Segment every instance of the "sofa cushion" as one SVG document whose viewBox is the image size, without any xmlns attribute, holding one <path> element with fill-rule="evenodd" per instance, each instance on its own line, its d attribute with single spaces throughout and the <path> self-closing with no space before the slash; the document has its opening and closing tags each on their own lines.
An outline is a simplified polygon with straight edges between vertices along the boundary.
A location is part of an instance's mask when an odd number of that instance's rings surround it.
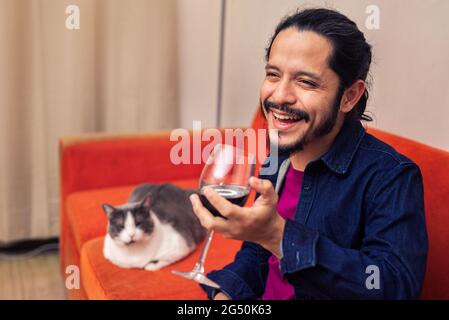
<svg viewBox="0 0 449 320">
<path fill-rule="evenodd" d="M 170 270 L 190 271 L 198 259 L 203 243 L 200 243 L 192 254 L 180 261 L 154 272 L 138 269 L 123 269 L 116 266 L 105 259 L 102 252 L 104 237 L 91 240 L 84 244 L 81 253 L 81 280 L 88 299 L 136 300 L 143 299 L 158 299 L 162 300 L 177 299 L 190 300 L 207 299 L 206 295 L 196 282 L 172 274 Z M 241 241 L 226 239 L 219 234 L 215 234 L 206 261 L 206 270 L 219 269 L 232 261 L 235 254 L 241 245 Z"/>
<path fill-rule="evenodd" d="M 100 204 L 107 202 L 113 205 L 117 205 L 126 202 L 132 190 L 135 186 L 124 186 L 122 187 L 106 188 L 73 193 L 67 199 L 67 214 L 70 227 L 75 239 L 76 246 L 79 253 L 84 243 L 92 239 L 99 237 L 104 236 L 106 232 L 107 220 L 106 216 Z M 195 189 L 198 183 L 198 179 L 190 179 L 188 180 L 179 180 L 170 182 L 180 187 Z"/>
</svg>

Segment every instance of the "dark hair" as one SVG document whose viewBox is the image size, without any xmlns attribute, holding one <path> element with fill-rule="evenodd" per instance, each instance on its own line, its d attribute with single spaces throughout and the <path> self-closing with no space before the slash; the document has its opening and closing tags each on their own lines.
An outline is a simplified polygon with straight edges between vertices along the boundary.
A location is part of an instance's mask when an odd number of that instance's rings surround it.
<svg viewBox="0 0 449 320">
<path fill-rule="evenodd" d="M 283 19 L 278 25 L 266 51 L 266 60 L 268 61 L 272 45 L 277 35 L 282 31 L 288 28 L 293 27 L 300 31 L 312 31 L 321 35 L 328 39 L 332 46 L 332 53 L 328 61 L 330 68 L 340 77 L 340 88 L 347 88 L 360 79 L 366 82 L 371 62 L 372 56 L 371 47 L 367 42 L 363 34 L 358 28 L 356 24 L 344 15 L 334 10 L 320 8 L 318 9 L 308 9 L 300 11 Z M 348 113 L 347 118 L 368 121 L 372 121 L 372 117 L 365 114 L 365 111 L 369 94 L 367 88 L 352 111 Z"/>
</svg>

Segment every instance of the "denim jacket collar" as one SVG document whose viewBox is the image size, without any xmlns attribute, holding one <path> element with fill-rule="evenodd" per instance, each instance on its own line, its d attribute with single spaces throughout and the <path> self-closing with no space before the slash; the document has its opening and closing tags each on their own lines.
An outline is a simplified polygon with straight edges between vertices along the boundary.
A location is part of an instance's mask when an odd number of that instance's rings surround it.
<svg viewBox="0 0 449 320">
<path fill-rule="evenodd" d="M 347 121 L 342 127 L 342 128 L 336 137 L 329 150 L 320 158 L 328 168 L 338 174 L 346 174 L 357 150 L 365 134 L 365 130 L 360 121 Z"/>
<path fill-rule="evenodd" d="M 346 174 L 347 171 L 362 140 L 365 135 L 365 130 L 360 121 L 354 121 L 350 122 L 346 122 L 342 127 L 340 131 L 337 135 L 329 150 L 316 161 L 320 160 L 332 171 L 338 174 Z M 278 180 L 282 181 L 287 170 L 279 170 L 288 166 L 290 162 L 288 157 L 281 155 L 278 159 L 278 171 L 274 178 L 274 183 Z M 269 162 L 270 155 L 264 165 Z M 280 172 L 281 176 L 279 176 Z"/>
</svg>

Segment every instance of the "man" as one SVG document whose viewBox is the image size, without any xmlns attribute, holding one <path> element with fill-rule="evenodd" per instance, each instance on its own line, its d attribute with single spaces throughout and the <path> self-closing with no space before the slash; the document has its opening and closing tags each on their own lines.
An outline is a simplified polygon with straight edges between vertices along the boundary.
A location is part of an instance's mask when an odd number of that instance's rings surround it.
<svg viewBox="0 0 449 320">
<path fill-rule="evenodd" d="M 353 21 L 336 11 L 324 9 L 308 9 L 288 17 L 279 24 L 267 50 L 266 76 L 260 91 L 261 106 L 265 114 L 270 129 L 278 129 L 278 134 L 269 136 L 271 143 L 277 145 L 280 155 L 278 172 L 273 175 L 253 177 L 248 182 L 260 195 L 251 208 L 242 208 L 232 204 L 211 190 L 205 194 L 226 219 L 214 217 L 201 204 L 197 196 L 191 198 L 194 210 L 204 227 L 218 231 L 227 237 L 245 240 L 234 261 L 222 270 L 211 272 L 208 276 L 222 287 L 220 291 L 204 286 L 210 298 L 225 299 L 414 299 L 419 297 L 424 277 L 427 253 L 427 236 L 425 227 L 422 180 L 419 168 L 410 160 L 379 140 L 366 133 L 360 121 L 372 119 L 364 113 L 368 96 L 365 82 L 371 61 L 371 48 Z"/>
</svg>

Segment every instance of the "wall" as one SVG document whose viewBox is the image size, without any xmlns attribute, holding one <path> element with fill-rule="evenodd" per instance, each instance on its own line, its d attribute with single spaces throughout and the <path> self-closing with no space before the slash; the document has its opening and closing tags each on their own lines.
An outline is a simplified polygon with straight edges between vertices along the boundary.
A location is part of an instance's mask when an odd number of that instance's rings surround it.
<svg viewBox="0 0 449 320">
<path fill-rule="evenodd" d="M 181 127 L 188 128 L 192 128 L 192 121 L 201 119 L 203 127 L 214 127 L 216 116 L 217 86 L 219 50 L 220 1 L 214 0 L 178 0 L 178 37 L 179 41 L 178 45 L 179 85 L 180 116 Z"/>
</svg>

